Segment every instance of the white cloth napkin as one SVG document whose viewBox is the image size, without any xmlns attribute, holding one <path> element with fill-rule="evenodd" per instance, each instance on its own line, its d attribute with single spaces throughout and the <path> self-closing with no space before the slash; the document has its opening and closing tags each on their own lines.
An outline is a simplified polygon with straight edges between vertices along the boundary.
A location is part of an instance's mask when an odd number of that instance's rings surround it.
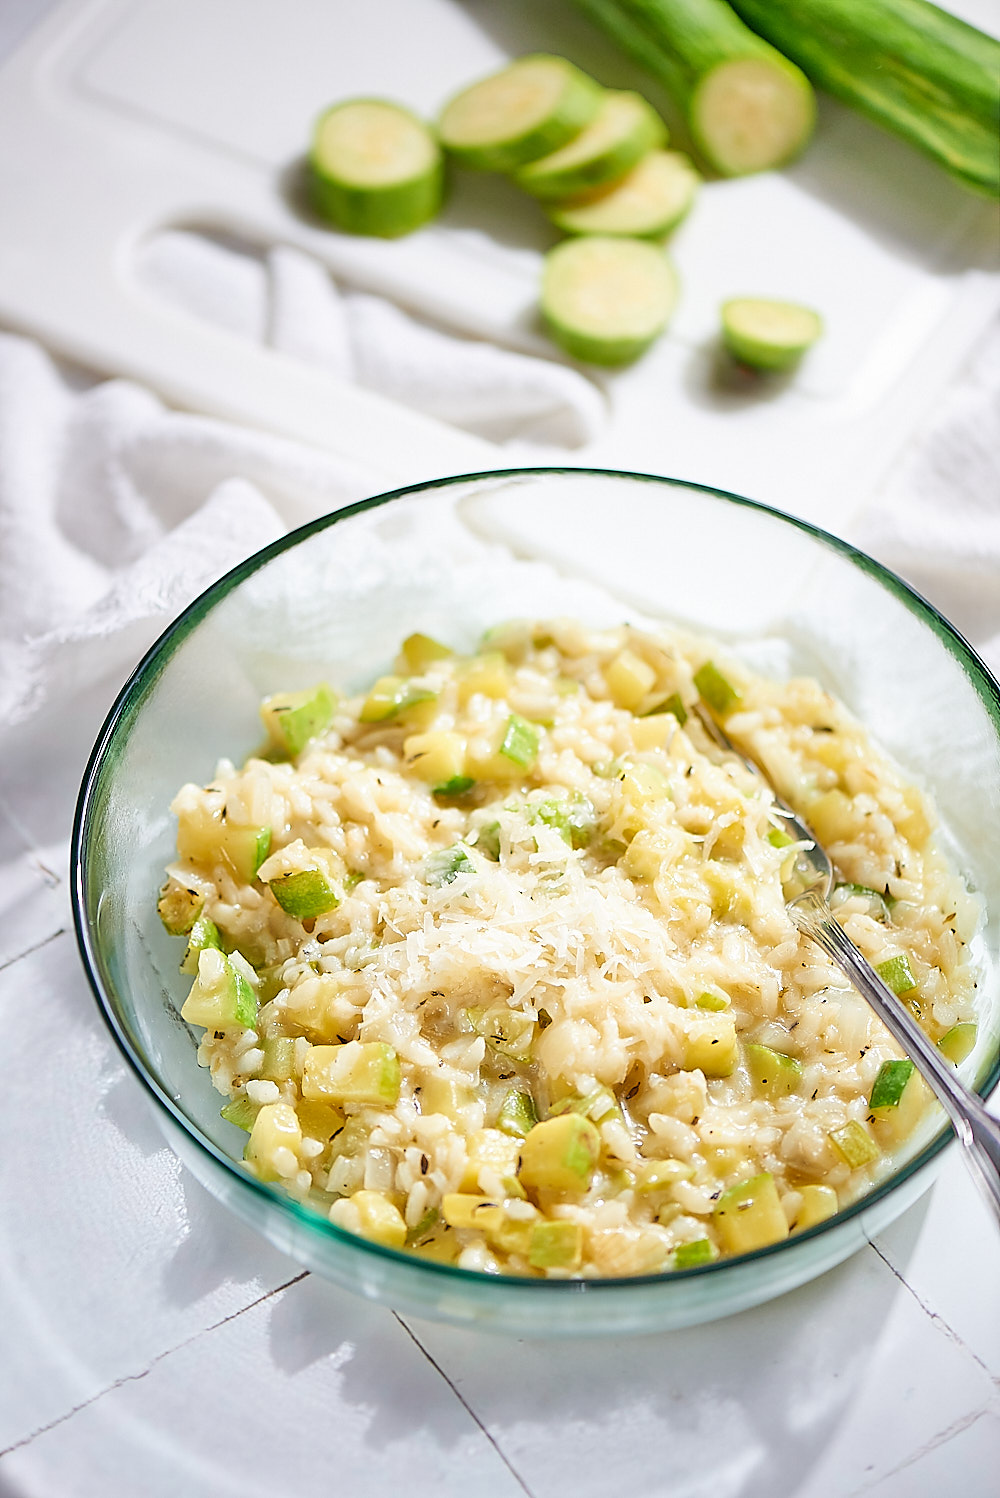
<svg viewBox="0 0 1000 1498">
<path fill-rule="evenodd" d="M 106 706 L 129 669 L 174 614 L 217 576 L 294 523 L 356 499 L 378 486 L 373 479 L 325 454 L 206 418 L 167 410 L 154 395 L 124 381 L 93 382 L 58 365 L 35 342 L 0 334 L 0 767 L 4 761 L 4 741 L 16 731 L 22 751 L 33 720 L 55 706 L 65 715 L 85 696 Z M 902 573 L 949 616 L 1000 672 L 1000 328 L 997 324 L 961 382 L 857 524 L 852 538 Z M 247 328 L 265 315 L 248 266 L 212 304 Z M 284 338 L 297 326 L 300 349 L 310 337 L 329 354 L 337 333 L 304 313 L 283 318 Z M 287 304 L 299 296 L 316 267 L 307 262 L 289 275 L 272 265 L 274 298 Z M 390 321 L 399 314 L 368 298 L 355 298 L 351 316 Z M 333 297 L 326 308 L 331 326 L 346 310 Z"/>
<path fill-rule="evenodd" d="M 187 231 L 169 230 L 149 239 L 138 255 L 137 273 L 153 293 L 231 331 L 378 392 L 398 402 L 496 442 L 576 448 L 595 437 L 608 418 L 605 397 L 586 375 L 558 360 L 535 357 L 441 331 L 381 297 L 338 286 L 326 268 L 299 250 L 283 245 L 258 254 L 248 246 Z"/>
</svg>

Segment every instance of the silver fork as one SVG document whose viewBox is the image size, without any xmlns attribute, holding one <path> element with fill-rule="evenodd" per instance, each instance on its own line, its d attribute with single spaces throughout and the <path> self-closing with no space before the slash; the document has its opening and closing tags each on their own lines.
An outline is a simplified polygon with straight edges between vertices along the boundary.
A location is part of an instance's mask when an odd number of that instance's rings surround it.
<svg viewBox="0 0 1000 1498">
<path fill-rule="evenodd" d="M 696 714 L 712 740 L 767 783 L 774 796 L 775 811 L 785 820 L 793 841 L 808 844 L 799 851 L 783 887 L 789 911 L 796 928 L 820 945 L 864 997 L 923 1077 L 945 1110 L 963 1150 L 966 1160 L 1000 1223 L 1000 1123 L 988 1113 L 980 1098 L 963 1084 L 899 998 L 884 983 L 838 923 L 828 902 L 834 880 L 831 860 L 809 827 L 779 795 L 762 767 L 742 753 L 707 711 L 697 704 Z"/>
</svg>

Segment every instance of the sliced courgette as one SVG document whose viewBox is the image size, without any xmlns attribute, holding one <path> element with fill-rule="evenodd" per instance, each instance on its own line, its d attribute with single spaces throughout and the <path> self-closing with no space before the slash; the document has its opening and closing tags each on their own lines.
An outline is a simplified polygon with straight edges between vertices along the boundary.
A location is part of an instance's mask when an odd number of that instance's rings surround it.
<svg viewBox="0 0 1000 1498">
<path fill-rule="evenodd" d="M 548 200 L 556 200 L 595 189 L 619 179 L 634 167 L 647 152 L 665 143 L 667 136 L 666 126 L 645 99 L 631 91 L 608 91 L 596 116 L 574 139 L 557 151 L 525 166 L 514 175 L 516 183 L 533 196 Z"/>
<path fill-rule="evenodd" d="M 545 324 L 554 341 L 579 360 L 610 366 L 625 364 L 640 356 L 665 329 L 677 297 L 677 280 L 672 265 L 661 249 L 641 241 L 603 236 L 587 236 L 565 242 L 548 253 L 543 276 L 542 311 Z"/>
<path fill-rule="evenodd" d="M 533 53 L 463 90 L 445 106 L 437 122 L 442 145 L 463 164 L 473 168 L 508 172 L 559 149 L 577 135 L 598 112 L 604 93 L 599 85 L 564 58 Z"/>
<path fill-rule="evenodd" d="M 677 152 L 653 150 L 643 157 L 631 171 L 598 195 L 587 195 L 552 204 L 548 211 L 551 222 L 568 234 L 596 234 L 646 238 L 663 238 L 684 218 L 693 203 L 701 178 L 687 157 Z"/>
<path fill-rule="evenodd" d="M 811 309 L 794 303 L 760 298 L 739 297 L 727 300 L 721 310 L 723 340 L 730 353 L 741 363 L 763 371 L 782 371 L 792 368 L 821 335 L 823 328 L 821 316 Z"/>
<path fill-rule="evenodd" d="M 310 156 L 312 202 L 317 211 L 339 228 L 352 233 L 391 238 L 407 234 L 435 216 L 442 203 L 444 178 L 442 152 L 433 134 L 419 118 L 398 104 L 375 99 L 358 99 L 335 105 L 320 116 L 315 128 Z"/>
</svg>

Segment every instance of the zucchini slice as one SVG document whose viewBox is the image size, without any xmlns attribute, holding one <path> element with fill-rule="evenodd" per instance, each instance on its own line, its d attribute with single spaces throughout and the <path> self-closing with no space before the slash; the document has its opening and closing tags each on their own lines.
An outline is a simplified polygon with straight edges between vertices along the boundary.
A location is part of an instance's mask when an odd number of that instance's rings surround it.
<svg viewBox="0 0 1000 1498">
<path fill-rule="evenodd" d="M 552 204 L 547 214 L 556 227 L 570 234 L 599 234 L 646 238 L 663 238 L 684 218 L 692 206 L 701 178 L 687 157 L 680 153 L 653 149 L 629 173 L 598 195 L 587 195 Z"/>
<path fill-rule="evenodd" d="M 593 190 L 622 177 L 650 150 L 666 143 L 667 127 L 646 100 L 631 91 L 607 91 L 597 115 L 577 136 L 559 150 L 529 164 L 515 174 L 515 183 L 531 195 L 543 199 L 559 199 Z"/>
<path fill-rule="evenodd" d="M 508 172 L 559 149 L 575 137 L 597 113 L 605 93 L 599 84 L 562 57 L 532 53 L 463 90 L 446 104 L 437 123 L 442 144 L 459 162 L 471 168 Z"/>
<path fill-rule="evenodd" d="M 309 158 L 313 204 L 319 214 L 347 232 L 392 239 L 410 232 L 437 215 L 443 196 L 443 160 L 440 148 L 429 128 L 410 111 L 394 103 L 373 99 L 360 99 L 334 105 L 317 120 Z"/>
<path fill-rule="evenodd" d="M 730 353 L 741 363 L 762 371 L 783 371 L 792 368 L 818 339 L 823 331 L 822 319 L 815 311 L 801 305 L 768 299 L 742 297 L 728 300 L 721 309 L 723 340 Z"/>
<path fill-rule="evenodd" d="M 587 236 L 564 242 L 548 253 L 543 274 L 542 313 L 547 329 L 554 340 L 577 360 L 610 366 L 625 364 L 640 356 L 665 329 L 677 297 L 677 280 L 672 265 L 661 249 L 643 241 L 602 236 Z"/>
</svg>

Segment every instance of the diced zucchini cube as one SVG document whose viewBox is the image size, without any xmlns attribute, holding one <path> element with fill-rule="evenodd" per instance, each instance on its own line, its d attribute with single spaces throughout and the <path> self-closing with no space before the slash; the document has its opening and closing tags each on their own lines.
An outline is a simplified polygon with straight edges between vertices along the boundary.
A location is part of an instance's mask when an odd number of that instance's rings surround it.
<svg viewBox="0 0 1000 1498">
<path fill-rule="evenodd" d="M 182 1018 L 189 1023 L 215 1030 L 223 1030 L 234 1027 L 251 1028 L 255 1024 L 258 1006 L 257 994 L 238 967 L 218 950 L 208 947 L 200 952 L 197 977 L 181 1010 Z"/>
<path fill-rule="evenodd" d="M 688 1011 L 680 1065 L 686 1070 L 700 1069 L 707 1077 L 730 1076 L 739 1063 L 739 1049 L 734 1018 L 727 1012 L 702 1012 Z"/>
<path fill-rule="evenodd" d="M 598 822 L 596 810 L 587 797 L 577 793 L 564 799 L 548 798 L 532 805 L 529 812 L 529 821 L 552 827 L 558 831 L 569 846 L 579 849 L 588 845 L 592 838 Z"/>
<path fill-rule="evenodd" d="M 292 918 L 302 921 L 313 919 L 335 908 L 343 896 L 344 869 L 341 860 L 327 847 L 308 848 L 301 840 L 295 840 L 264 861 L 258 872 L 261 882 L 267 884 L 280 907 Z"/>
<path fill-rule="evenodd" d="M 508 1091 L 503 1100 L 497 1120 L 497 1128 L 506 1134 L 522 1139 L 538 1122 L 534 1101 L 530 1093 L 522 1089 L 514 1088 Z"/>
<path fill-rule="evenodd" d="M 474 787 L 476 783 L 472 777 L 466 776 L 456 776 L 433 787 L 433 793 L 436 797 L 451 798 L 462 796 Z"/>
<path fill-rule="evenodd" d="M 284 1103 L 273 1103 L 262 1106 L 253 1124 L 243 1158 L 254 1164 L 258 1177 L 265 1182 L 290 1178 L 298 1170 L 298 1155 L 302 1140 L 301 1128 L 294 1107 Z"/>
<path fill-rule="evenodd" d="M 730 1007 L 730 1002 L 727 996 L 720 992 L 704 991 L 696 997 L 695 1006 L 699 1009 L 712 1012 L 718 1012 L 726 1010 Z"/>
<path fill-rule="evenodd" d="M 522 1141 L 497 1129 L 487 1129 L 473 1131 L 468 1140 L 468 1159 L 461 1183 L 461 1190 L 473 1192 L 480 1190 L 479 1172 L 487 1167 L 502 1178 L 516 1175 Z"/>
<path fill-rule="evenodd" d="M 528 1252 L 528 1261 L 531 1267 L 538 1269 L 557 1268 L 568 1270 L 576 1270 L 582 1261 L 583 1231 L 580 1224 L 561 1220 L 546 1221 L 531 1224 Z"/>
<path fill-rule="evenodd" d="M 801 1078 L 802 1064 L 794 1058 L 764 1045 L 751 1043 L 745 1046 L 745 1056 L 748 1069 L 758 1093 L 772 1100 L 794 1092 Z"/>
<path fill-rule="evenodd" d="M 234 1098 L 220 1110 L 220 1116 L 228 1122 L 246 1132 L 250 1133 L 260 1110 L 259 1105 L 255 1104 L 244 1094 Z"/>
<path fill-rule="evenodd" d="M 914 1063 L 908 1059 L 891 1059 L 883 1062 L 873 1084 L 869 1099 L 869 1108 L 873 1113 L 881 1109 L 897 1107 L 914 1069 Z"/>
<path fill-rule="evenodd" d="M 764 1172 L 723 1192 L 714 1206 L 713 1221 L 725 1250 L 732 1254 L 741 1254 L 780 1241 L 788 1236 L 789 1229 L 773 1177 L 770 1173 Z"/>
<path fill-rule="evenodd" d="M 644 718 L 665 715 L 672 715 L 676 720 L 678 726 L 683 727 L 687 720 L 688 714 L 680 694 L 676 692 L 657 703 L 644 714 Z"/>
<path fill-rule="evenodd" d="M 445 1221 L 451 1227 L 459 1229 L 485 1231 L 487 1223 L 495 1225 L 500 1208 L 495 1199 L 474 1193 L 460 1192 L 443 1195 L 441 1211 Z"/>
<path fill-rule="evenodd" d="M 586 1190 L 601 1150 L 601 1140 L 597 1128 L 590 1120 L 575 1113 L 567 1113 L 561 1116 L 545 1120 L 530 1130 L 521 1147 L 518 1177 L 526 1188 L 578 1193 Z"/>
<path fill-rule="evenodd" d="M 401 1250 L 405 1245 L 407 1233 L 405 1221 L 397 1207 L 379 1192 L 371 1190 L 359 1190 L 351 1195 L 350 1200 L 357 1210 L 359 1219 L 358 1230 L 362 1236 L 385 1247 Z"/>
<path fill-rule="evenodd" d="M 401 648 L 401 654 L 409 671 L 415 674 L 419 674 L 436 661 L 454 657 L 454 651 L 427 634 L 416 632 L 404 639 Z"/>
<path fill-rule="evenodd" d="M 190 976 L 197 975 L 200 955 L 203 950 L 210 948 L 219 951 L 223 950 L 220 934 L 214 922 L 204 915 L 199 915 L 193 923 L 180 967 L 180 971 Z"/>
<path fill-rule="evenodd" d="M 301 1099 L 297 1105 L 297 1112 L 303 1136 L 307 1136 L 328 1145 L 344 1131 L 345 1117 L 343 1111 L 328 1104 L 313 1100 Z"/>
<path fill-rule="evenodd" d="M 505 656 L 500 652 L 488 652 L 472 658 L 460 667 L 457 678 L 458 691 L 460 703 L 464 706 L 474 694 L 480 694 L 495 700 L 503 700 L 510 690 L 512 679 L 511 671 Z"/>
<path fill-rule="evenodd" d="M 205 894 L 196 887 L 185 885 L 171 877 L 161 889 L 157 907 L 158 913 L 167 932 L 172 935 L 184 935 L 190 932 L 200 914 L 205 901 Z"/>
<path fill-rule="evenodd" d="M 644 1194 L 668 1190 L 679 1181 L 688 1180 L 694 1175 L 694 1166 L 676 1159 L 642 1161 L 635 1170 L 635 1190 Z"/>
<path fill-rule="evenodd" d="M 540 740 L 539 729 L 517 714 L 511 714 L 507 721 L 498 749 L 498 753 L 519 768 L 527 770 L 533 766 L 537 757 Z"/>
<path fill-rule="evenodd" d="M 405 768 L 434 787 L 441 787 L 454 780 L 465 780 L 466 742 L 464 735 L 452 731 L 438 730 L 409 736 L 404 741 L 403 750 Z"/>
<path fill-rule="evenodd" d="M 403 715 L 409 715 L 416 709 L 436 701 L 438 694 L 432 689 L 420 686 L 403 677 L 388 675 L 377 680 L 362 706 L 358 720 L 363 723 L 374 723 L 392 720 Z"/>
<path fill-rule="evenodd" d="M 848 1123 L 830 1132 L 829 1138 L 841 1156 L 851 1169 L 858 1169 L 878 1158 L 880 1152 L 879 1147 L 862 1124 L 856 1120 L 850 1120 Z"/>
<path fill-rule="evenodd" d="M 652 667 L 627 648 L 620 651 L 605 668 L 603 672 L 608 689 L 616 706 L 633 711 L 651 691 L 656 681 L 656 674 Z"/>
<path fill-rule="evenodd" d="M 800 1187 L 802 1202 L 792 1227 L 792 1231 L 801 1231 L 828 1219 L 839 1211 L 839 1203 L 836 1191 L 829 1186 L 813 1184 Z"/>
<path fill-rule="evenodd" d="M 452 882 L 461 875 L 467 875 L 475 872 L 475 867 L 462 844 L 457 844 L 450 848 L 436 851 L 428 855 L 424 861 L 424 876 L 427 883 L 435 888 Z"/>
<path fill-rule="evenodd" d="M 911 992 L 916 986 L 916 980 L 911 970 L 906 953 L 898 953 L 876 965 L 875 971 L 889 989 L 898 996 Z"/>
<path fill-rule="evenodd" d="M 363 1043 L 351 1041 L 345 1044 L 333 1046 L 313 1046 L 306 1058 L 302 1081 L 302 1093 L 305 1098 L 322 1102 L 394 1105 L 398 1100 L 401 1081 L 400 1063 L 396 1051 L 383 1042 Z"/>
<path fill-rule="evenodd" d="M 670 714 L 660 714 L 653 716 L 636 717 L 628 727 L 633 745 L 640 752 L 658 748 L 665 748 L 670 741 L 676 728 L 676 724 Z"/>
<path fill-rule="evenodd" d="M 310 741 L 325 730 L 333 717 L 337 701 L 336 696 L 326 682 L 301 691 L 276 693 L 265 698 L 261 705 L 260 714 L 272 744 L 281 753 L 295 759 Z"/>
<path fill-rule="evenodd" d="M 823 845 L 851 840 L 858 823 L 858 815 L 850 798 L 841 790 L 834 788 L 820 795 L 809 804 L 807 811 L 808 825 Z"/>
<path fill-rule="evenodd" d="M 474 1031 L 483 1037 L 491 1050 L 514 1061 L 525 1062 L 530 1059 L 532 1045 L 537 1027 L 535 1018 L 504 1006 L 494 1006 L 489 1008 L 470 1008 L 464 1012 Z"/>
<path fill-rule="evenodd" d="M 712 660 L 704 663 L 694 675 L 693 679 L 694 685 L 700 695 L 710 708 L 721 716 L 727 714 L 741 702 L 742 698 L 739 691 L 718 668 Z"/>
<path fill-rule="evenodd" d="M 421 1083 L 420 1094 L 421 1111 L 425 1114 L 441 1114 L 456 1122 L 460 1122 L 464 1110 L 475 1098 L 474 1090 L 466 1085 L 439 1075 L 433 1074 Z"/>
<path fill-rule="evenodd" d="M 260 1073 L 262 1079 L 278 1082 L 290 1081 L 295 1074 L 294 1058 L 295 1054 L 295 1039 L 288 1037 L 281 1036 L 265 1038 L 260 1042 L 264 1058 Z"/>
<path fill-rule="evenodd" d="M 938 1043 L 938 1047 L 946 1059 L 957 1065 L 964 1061 L 974 1048 L 977 1036 L 977 1025 L 972 1022 L 961 1022 L 952 1026 L 942 1037 Z"/>
<path fill-rule="evenodd" d="M 673 1255 L 673 1267 L 678 1270 L 688 1269 L 701 1266 L 712 1262 L 719 1257 L 718 1251 L 710 1239 L 705 1237 L 678 1246 Z"/>
<path fill-rule="evenodd" d="M 878 1077 L 871 1096 L 895 1096 L 896 1101 L 878 1105 L 870 1104 L 869 1121 L 876 1139 L 883 1149 L 893 1149 L 913 1132 L 930 1099 L 930 1092 L 911 1062 L 901 1061 L 896 1069 L 883 1080 L 880 1089 Z"/>
</svg>

